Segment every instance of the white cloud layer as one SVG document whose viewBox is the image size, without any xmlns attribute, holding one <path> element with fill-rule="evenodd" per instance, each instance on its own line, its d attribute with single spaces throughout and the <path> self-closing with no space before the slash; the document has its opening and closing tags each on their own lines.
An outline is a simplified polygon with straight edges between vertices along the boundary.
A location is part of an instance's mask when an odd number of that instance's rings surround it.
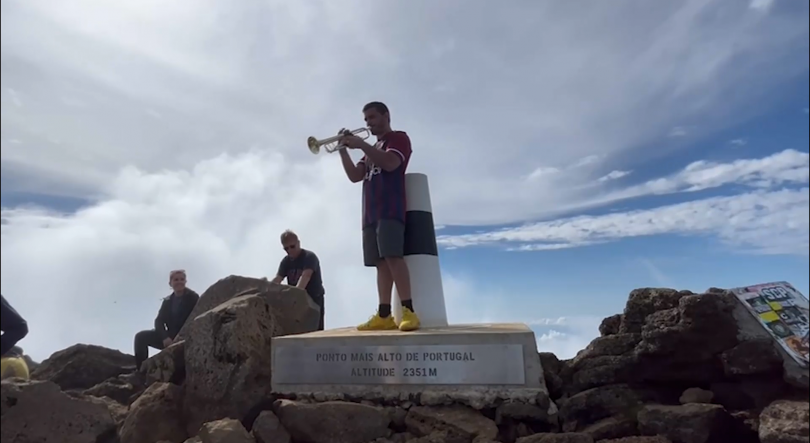
<svg viewBox="0 0 810 443">
<path fill-rule="evenodd" d="M 652 180 L 620 190 L 598 199 L 602 204 L 634 197 L 682 192 L 687 193 L 733 185 L 753 187 L 756 191 L 731 196 L 715 197 L 641 210 L 593 216 L 582 216 L 530 224 L 487 232 L 461 235 L 443 235 L 438 238 L 441 245 L 454 248 L 506 242 L 511 249 L 524 251 L 565 249 L 618 240 L 624 238 L 667 234 L 716 236 L 730 245 L 762 253 L 808 255 L 809 210 L 808 203 L 808 188 L 772 189 L 779 186 L 806 185 L 810 179 L 810 155 L 793 150 L 786 150 L 760 159 L 741 159 L 726 163 L 699 161 L 668 177 Z"/>
<path fill-rule="evenodd" d="M 626 238 L 667 234 L 718 237 L 729 245 L 740 249 L 767 254 L 789 254 L 808 255 L 808 241 L 810 202 L 808 187 L 797 190 L 784 190 L 769 192 L 755 192 L 728 197 L 715 197 L 650 209 L 594 216 L 582 216 L 545 222 L 527 224 L 519 227 L 483 233 L 440 237 L 439 242 L 443 245 L 458 247 L 503 243 L 513 244 L 512 249 L 524 251 L 549 250 L 586 246 Z"/>
</svg>

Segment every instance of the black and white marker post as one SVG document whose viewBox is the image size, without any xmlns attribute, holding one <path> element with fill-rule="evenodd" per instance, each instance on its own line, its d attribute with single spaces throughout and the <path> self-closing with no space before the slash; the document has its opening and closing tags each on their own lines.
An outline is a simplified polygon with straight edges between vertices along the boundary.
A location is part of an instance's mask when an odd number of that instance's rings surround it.
<svg viewBox="0 0 810 443">
<path fill-rule="evenodd" d="M 413 303 L 422 327 L 439 327 L 448 325 L 434 223 L 427 175 L 420 173 L 409 173 L 405 175 L 406 199 L 405 260 L 409 268 Z M 395 290 L 392 302 L 393 315 L 396 321 L 401 321 L 402 311 L 399 295 Z"/>
</svg>

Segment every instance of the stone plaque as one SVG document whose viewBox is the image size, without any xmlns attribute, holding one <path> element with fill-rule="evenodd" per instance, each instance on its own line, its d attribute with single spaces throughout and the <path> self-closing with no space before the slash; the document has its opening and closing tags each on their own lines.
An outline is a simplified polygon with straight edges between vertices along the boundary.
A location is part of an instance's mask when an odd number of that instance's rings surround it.
<svg viewBox="0 0 810 443">
<path fill-rule="evenodd" d="M 273 382 L 277 384 L 297 385 L 322 384 L 391 384 L 412 385 L 416 384 L 439 385 L 525 385 L 523 346 L 518 344 L 504 345 L 421 345 L 312 347 L 302 346 L 277 346 L 274 350 L 274 363 Z"/>
</svg>

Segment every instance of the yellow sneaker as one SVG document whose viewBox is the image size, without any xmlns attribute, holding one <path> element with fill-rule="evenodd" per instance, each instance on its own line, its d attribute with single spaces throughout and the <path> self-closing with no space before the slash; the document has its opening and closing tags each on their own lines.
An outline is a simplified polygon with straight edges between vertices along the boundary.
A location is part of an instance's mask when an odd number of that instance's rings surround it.
<svg viewBox="0 0 810 443">
<path fill-rule="evenodd" d="M 366 322 L 357 326 L 357 330 L 362 331 L 394 330 L 397 329 L 397 325 L 393 317 L 393 315 L 383 318 L 379 316 L 379 312 L 373 316 Z"/>
<path fill-rule="evenodd" d="M 412 311 L 406 307 L 403 306 L 402 311 L 402 319 L 399 325 L 399 331 L 412 331 L 417 330 L 420 326 L 420 321 L 417 315 Z"/>
</svg>

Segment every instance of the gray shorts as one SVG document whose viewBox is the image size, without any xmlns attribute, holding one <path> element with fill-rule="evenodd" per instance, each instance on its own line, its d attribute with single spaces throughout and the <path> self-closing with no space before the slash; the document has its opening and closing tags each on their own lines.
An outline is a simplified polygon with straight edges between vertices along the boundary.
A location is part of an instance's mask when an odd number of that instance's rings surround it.
<svg viewBox="0 0 810 443">
<path fill-rule="evenodd" d="M 376 267 L 381 259 L 397 257 L 403 257 L 404 253 L 405 229 L 405 225 L 397 220 L 383 219 L 374 224 L 363 229 L 363 253 L 365 266 L 370 267 Z"/>
</svg>

